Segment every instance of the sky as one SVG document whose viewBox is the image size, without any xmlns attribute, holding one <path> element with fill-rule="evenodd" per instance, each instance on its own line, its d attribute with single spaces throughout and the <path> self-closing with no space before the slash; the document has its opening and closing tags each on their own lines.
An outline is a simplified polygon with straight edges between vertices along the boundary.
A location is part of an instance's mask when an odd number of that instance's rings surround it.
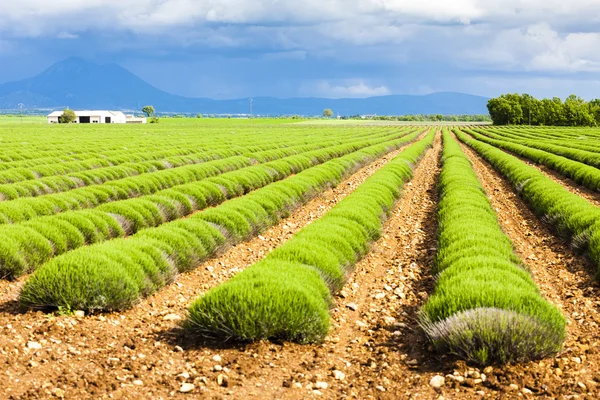
<svg viewBox="0 0 600 400">
<path fill-rule="evenodd" d="M 303 0 L 52 0 L 20 0 L 3 2 L 0 18 L 0 83 L 31 77 L 64 58 L 77 56 L 99 63 L 118 63 L 160 89 L 179 95 L 223 99 L 256 96 L 293 97 L 365 97 L 392 94 L 423 94 L 441 91 L 454 91 L 492 97 L 507 92 L 526 92 L 538 97 L 567 96 L 574 93 L 588 99 L 600 96 L 600 0 Z"/>
</svg>

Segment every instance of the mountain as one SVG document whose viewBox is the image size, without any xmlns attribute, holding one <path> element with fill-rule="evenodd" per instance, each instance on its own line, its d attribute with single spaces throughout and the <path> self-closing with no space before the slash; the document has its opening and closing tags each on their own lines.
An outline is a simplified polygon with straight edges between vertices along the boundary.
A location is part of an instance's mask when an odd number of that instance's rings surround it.
<svg viewBox="0 0 600 400">
<path fill-rule="evenodd" d="M 79 58 L 69 58 L 54 65 L 32 78 L 0 84 L 0 108 L 15 109 L 20 102 L 28 109 L 62 108 L 68 106 L 72 109 L 140 110 L 145 105 L 151 104 L 160 112 L 198 113 L 213 114 L 243 114 L 249 112 L 249 99 L 223 100 L 216 100 L 205 98 L 189 98 L 171 94 L 156 88 L 117 64 L 98 65 Z M 443 92 L 419 96 L 411 95 L 398 95 L 382 96 L 358 99 L 354 98 L 331 99 L 321 98 L 295 98 L 281 99 L 269 97 L 258 97 L 253 99 L 253 114 L 266 115 L 297 114 L 304 115 L 320 115 L 325 108 L 330 108 L 341 115 L 371 114 L 386 115 L 421 114 L 487 114 L 486 104 L 488 99 L 484 97 L 458 93 Z"/>
</svg>

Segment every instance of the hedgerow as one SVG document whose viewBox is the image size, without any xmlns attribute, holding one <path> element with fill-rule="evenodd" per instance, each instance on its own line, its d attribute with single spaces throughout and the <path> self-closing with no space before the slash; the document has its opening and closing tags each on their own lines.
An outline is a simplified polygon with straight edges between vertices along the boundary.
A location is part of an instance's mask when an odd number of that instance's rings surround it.
<svg viewBox="0 0 600 400">
<path fill-rule="evenodd" d="M 248 268 L 229 281 L 212 289 L 192 303 L 186 323 L 186 328 L 206 338 L 222 341 L 249 341 L 265 339 L 283 339 L 302 343 L 322 341 L 329 329 L 329 309 L 332 303 L 332 294 L 341 288 L 357 261 L 368 253 L 370 244 L 381 235 L 383 224 L 401 193 L 403 184 L 412 177 L 412 168 L 432 143 L 435 135 L 434 130 L 423 139 L 409 147 L 370 177 L 353 192 L 322 217 L 295 234 L 293 238 L 269 254 L 261 261 Z"/>
<path fill-rule="evenodd" d="M 496 215 L 468 160 L 449 132 L 444 131 L 443 166 L 439 183 L 440 198 L 438 212 L 438 248 L 434 270 L 437 274 L 435 290 L 421 310 L 420 321 L 422 327 L 435 346 L 441 351 L 446 351 L 480 364 L 522 362 L 547 356 L 559 351 L 565 336 L 565 321 L 559 310 L 543 298 L 529 273 L 514 252 L 511 242 L 499 226 Z"/>
<path fill-rule="evenodd" d="M 150 294 L 171 282 L 175 274 L 193 268 L 201 261 L 214 255 L 225 246 L 250 238 L 329 186 L 337 184 L 341 179 L 368 162 L 414 139 L 417 133 L 367 147 L 308 169 L 281 181 L 269 184 L 242 197 L 230 200 L 216 207 L 194 214 L 188 218 L 174 221 L 155 228 L 145 229 L 126 239 L 115 239 L 108 242 L 80 248 L 54 258 L 39 268 L 24 285 L 20 295 L 20 302 L 23 307 L 41 309 L 63 307 L 90 311 L 117 310 L 130 307 L 141 298 Z M 148 257 L 131 257 L 130 248 L 145 253 Z M 147 261 L 149 256 L 153 259 L 156 267 Z"/>
</svg>

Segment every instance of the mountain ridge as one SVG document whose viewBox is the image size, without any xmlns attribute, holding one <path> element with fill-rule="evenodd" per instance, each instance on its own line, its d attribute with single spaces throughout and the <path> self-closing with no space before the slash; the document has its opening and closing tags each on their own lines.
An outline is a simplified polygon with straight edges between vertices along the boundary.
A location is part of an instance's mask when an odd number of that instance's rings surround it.
<svg viewBox="0 0 600 400">
<path fill-rule="evenodd" d="M 245 114 L 249 112 L 249 99 L 216 100 L 208 98 L 192 98 L 172 94 L 157 88 L 116 63 L 100 65 L 76 57 L 72 57 L 56 63 L 33 77 L 0 84 L 0 108 L 13 109 L 21 102 L 28 109 L 55 109 L 67 106 L 73 109 L 95 109 L 140 110 L 145 105 L 151 104 L 160 112 L 200 113 L 215 114 Z M 438 92 L 425 95 L 391 95 L 362 98 L 346 98 L 294 97 L 284 99 L 266 96 L 253 98 L 253 113 L 261 115 L 283 115 L 288 114 L 319 115 L 326 107 L 341 115 L 371 114 L 386 115 L 427 114 L 487 114 L 486 102 L 489 98 L 454 92 Z"/>
</svg>

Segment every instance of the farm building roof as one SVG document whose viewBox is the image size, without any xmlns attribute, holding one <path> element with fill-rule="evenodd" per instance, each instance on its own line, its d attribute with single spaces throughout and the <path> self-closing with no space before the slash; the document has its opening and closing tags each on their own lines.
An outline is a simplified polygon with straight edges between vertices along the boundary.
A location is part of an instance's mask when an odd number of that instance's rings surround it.
<svg viewBox="0 0 600 400">
<path fill-rule="evenodd" d="M 74 111 L 77 117 L 84 116 L 118 116 L 123 117 L 126 115 L 120 111 L 98 110 L 86 110 Z M 55 111 L 46 116 L 48 117 L 58 117 L 62 115 L 64 111 Z"/>
</svg>

